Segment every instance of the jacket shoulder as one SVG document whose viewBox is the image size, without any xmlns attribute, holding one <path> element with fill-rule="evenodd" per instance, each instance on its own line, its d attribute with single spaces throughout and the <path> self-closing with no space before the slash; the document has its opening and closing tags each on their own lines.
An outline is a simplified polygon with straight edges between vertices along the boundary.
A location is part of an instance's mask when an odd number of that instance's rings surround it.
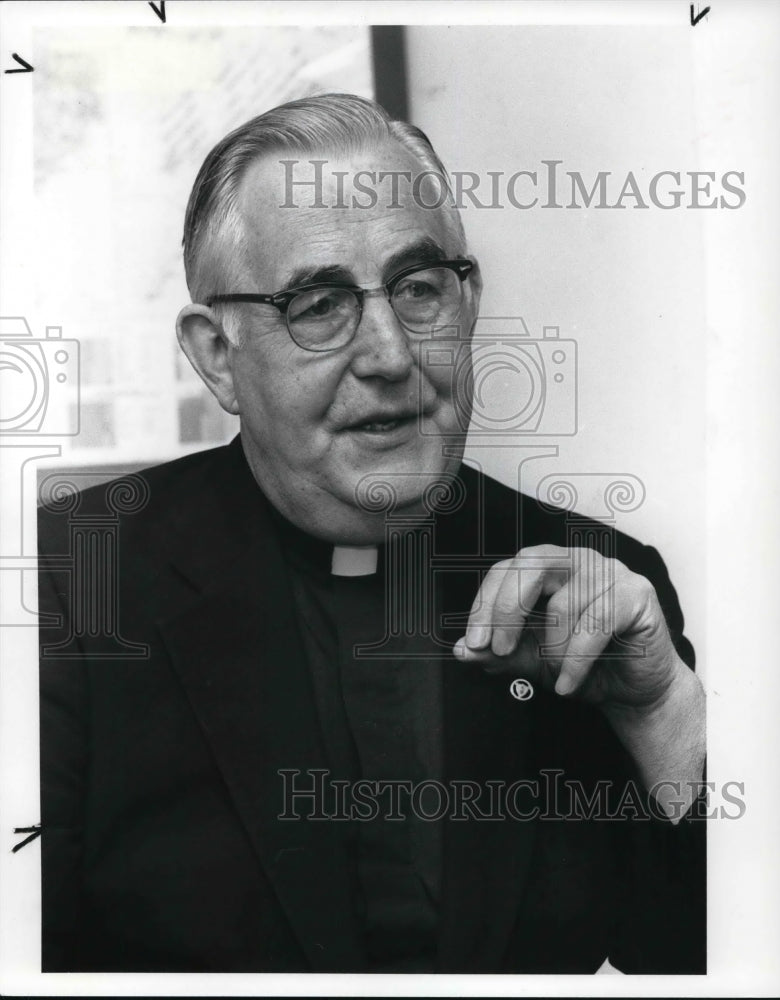
<svg viewBox="0 0 780 1000">
<path fill-rule="evenodd" d="M 79 490 L 79 477 L 64 469 L 61 474 L 55 470 L 45 478 L 37 512 L 38 530 L 38 550 L 41 555 L 60 553 L 67 550 L 71 522 L 94 523 L 116 520 L 145 534 L 168 531 L 184 508 L 191 506 L 194 498 L 203 497 L 205 483 L 220 475 L 220 470 L 230 463 L 235 443 L 202 451 L 150 467 L 113 476 L 106 474 L 103 481 Z M 95 470 L 95 476 L 100 477 L 100 470 Z"/>
<path fill-rule="evenodd" d="M 464 464 L 461 470 L 461 476 L 471 503 L 478 506 L 480 519 L 489 530 L 511 550 L 513 540 L 517 542 L 516 549 L 545 544 L 564 546 L 591 547 L 606 552 L 614 545 L 630 558 L 640 557 L 646 546 L 633 537 L 619 530 L 612 524 L 580 513 L 575 510 L 544 502 L 533 496 L 508 486 L 476 469 Z"/>
</svg>

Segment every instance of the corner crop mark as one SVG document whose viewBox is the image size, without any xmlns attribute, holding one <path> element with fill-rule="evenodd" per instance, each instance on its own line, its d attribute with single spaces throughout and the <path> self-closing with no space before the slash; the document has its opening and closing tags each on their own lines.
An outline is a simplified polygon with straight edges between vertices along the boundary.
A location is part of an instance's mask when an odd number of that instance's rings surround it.
<svg viewBox="0 0 780 1000">
<path fill-rule="evenodd" d="M 25 833 L 30 834 L 24 840 L 17 844 L 12 849 L 12 853 L 16 853 L 28 844 L 35 840 L 39 836 L 41 835 L 41 824 L 37 824 L 29 827 L 24 827 L 14 828 L 14 834 L 20 834 Z"/>
<path fill-rule="evenodd" d="M 7 74 L 20 73 L 28 73 L 34 71 L 34 67 L 16 53 L 12 53 L 12 58 L 18 63 L 21 68 L 15 69 L 7 69 L 3 72 Z"/>
<path fill-rule="evenodd" d="M 162 23 L 166 23 L 165 0 L 161 0 L 159 6 L 151 0 L 148 0 L 149 5 L 154 11 Z"/>
</svg>

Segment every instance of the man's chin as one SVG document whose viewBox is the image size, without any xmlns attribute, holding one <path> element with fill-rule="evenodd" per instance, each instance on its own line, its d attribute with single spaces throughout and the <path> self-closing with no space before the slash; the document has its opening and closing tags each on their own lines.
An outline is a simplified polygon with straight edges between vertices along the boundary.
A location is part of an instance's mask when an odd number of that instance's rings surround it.
<svg viewBox="0 0 780 1000">
<path fill-rule="evenodd" d="M 348 501 L 359 511 L 370 514 L 395 512 L 411 514 L 418 510 L 423 514 L 427 509 L 426 498 L 433 487 L 457 471 L 463 449 L 452 448 L 452 454 L 443 455 L 440 443 L 437 450 L 420 449 L 411 453 L 399 449 L 383 455 L 381 462 L 363 463 L 357 468 L 353 468 L 350 478 L 352 484 L 352 494 Z"/>
</svg>

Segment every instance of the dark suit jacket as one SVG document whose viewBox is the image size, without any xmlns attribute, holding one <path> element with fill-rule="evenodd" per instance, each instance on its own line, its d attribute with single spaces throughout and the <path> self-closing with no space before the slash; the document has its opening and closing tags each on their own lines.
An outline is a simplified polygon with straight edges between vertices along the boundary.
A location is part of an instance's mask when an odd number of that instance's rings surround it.
<svg viewBox="0 0 780 1000">
<path fill-rule="evenodd" d="M 366 961 L 349 888 L 350 862 L 340 823 L 277 820 L 282 808 L 280 768 L 328 768 L 284 557 L 269 511 L 236 442 L 148 470 L 127 484 L 84 491 L 77 504 L 57 501 L 39 513 L 40 607 L 48 626 L 41 629 L 43 970 L 190 971 L 361 971 Z M 452 972 L 595 972 L 607 954 L 623 971 L 696 972 L 704 968 L 704 845 L 702 823 L 571 821 L 445 821 L 439 969 Z M 513 782 L 557 767 L 592 789 L 599 779 L 625 780 L 631 763 L 596 710 L 540 693 L 525 703 L 509 697 L 507 678 L 493 678 L 448 656 L 444 677 L 445 768 L 448 779 Z M 693 665 L 677 599 L 658 553 L 621 534 L 606 534 L 593 522 L 540 508 L 537 503 L 465 467 L 460 471 L 468 501 L 436 521 L 435 554 L 445 564 L 445 605 L 447 642 L 457 639 L 479 582 L 478 567 L 540 542 L 570 544 L 572 523 L 655 584 L 679 653 Z"/>
</svg>

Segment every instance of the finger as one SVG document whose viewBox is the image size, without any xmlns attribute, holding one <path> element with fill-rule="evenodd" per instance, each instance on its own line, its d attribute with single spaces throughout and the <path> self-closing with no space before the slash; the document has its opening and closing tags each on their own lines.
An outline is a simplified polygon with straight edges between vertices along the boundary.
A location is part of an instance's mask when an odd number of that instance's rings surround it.
<svg viewBox="0 0 780 1000">
<path fill-rule="evenodd" d="M 471 606 L 465 637 L 465 646 L 471 650 L 484 649 L 490 645 L 492 634 L 492 610 L 494 600 L 503 580 L 503 571 L 511 561 L 505 560 L 494 565 L 486 574 Z"/>
<path fill-rule="evenodd" d="M 465 638 L 466 646 L 471 649 L 484 649 L 491 645 L 496 655 L 508 655 L 516 646 L 523 627 L 540 595 L 552 593 L 565 582 L 572 570 L 572 551 L 556 546 L 546 545 L 524 548 L 513 560 L 503 560 L 491 568 L 486 575 L 471 609 Z"/>
<path fill-rule="evenodd" d="M 602 654 L 614 636 L 630 631 L 635 624 L 641 603 L 642 587 L 637 585 L 642 579 L 632 574 L 621 574 L 618 582 L 607 590 L 597 595 L 589 605 L 584 608 L 575 625 L 561 664 L 561 669 L 555 689 L 558 694 L 564 695 L 573 694 L 582 688 L 595 662 Z"/>
<path fill-rule="evenodd" d="M 600 594 L 609 593 L 615 585 L 627 572 L 623 564 L 613 559 L 607 559 L 595 550 L 586 548 L 572 549 L 572 556 L 574 569 L 570 577 L 559 590 L 552 595 L 546 609 L 546 632 L 542 655 L 554 665 L 559 667 L 571 637 L 586 610 Z M 607 607 L 611 612 L 611 602 Z"/>
<path fill-rule="evenodd" d="M 494 602 L 492 649 L 497 656 L 508 656 L 514 651 L 528 624 L 542 624 L 545 618 L 545 610 L 539 607 L 540 599 L 555 593 L 568 580 L 573 568 L 572 553 L 568 550 L 553 546 L 539 546 L 522 549 L 512 562 L 512 566 L 506 574 Z"/>
<path fill-rule="evenodd" d="M 513 581 L 508 575 L 499 590 L 494 604 L 492 649 L 498 655 L 507 655 L 512 652 L 529 622 L 548 625 L 549 637 L 544 644 L 549 649 L 537 651 L 539 656 L 552 653 L 551 664 L 557 666 L 570 638 L 571 627 L 599 589 L 608 585 L 604 567 L 605 561 L 596 551 L 583 549 L 563 549 L 551 546 L 542 546 L 521 551 L 514 561 L 517 568 L 517 586 L 513 587 Z M 541 597 L 550 597 L 545 608 L 538 608 Z"/>
<path fill-rule="evenodd" d="M 571 605 L 572 601 L 571 582 L 567 581 L 563 586 L 550 597 L 545 610 L 545 617 L 543 643 L 540 649 L 540 654 L 550 665 L 559 669 L 570 640 L 574 624 Z"/>
<path fill-rule="evenodd" d="M 492 618 L 493 627 L 491 645 L 492 652 L 497 656 L 504 658 L 515 651 L 526 624 L 540 598 L 545 578 L 543 571 L 536 567 L 530 568 L 519 557 L 506 572 L 494 600 Z"/>
<path fill-rule="evenodd" d="M 610 596 L 601 594 L 581 614 L 561 660 L 561 669 L 555 685 L 556 693 L 563 696 L 574 694 L 582 688 L 596 660 L 604 651 L 612 636 L 612 630 L 607 624 L 612 618 Z"/>
<path fill-rule="evenodd" d="M 536 634 L 532 628 L 526 628 L 515 650 L 511 656 L 500 657 L 495 655 L 490 647 L 482 649 L 473 649 L 467 646 L 464 638 L 458 639 L 453 648 L 453 653 L 457 658 L 481 668 L 486 673 L 493 676 L 509 675 L 520 676 L 534 681 L 542 676 L 544 665 L 539 656 L 540 636 Z M 547 673 L 548 687 L 552 688 L 555 679 Z"/>
<path fill-rule="evenodd" d="M 568 605 L 568 621 L 575 624 L 584 612 L 600 594 L 608 592 L 614 585 L 619 572 L 624 567 L 617 560 L 606 558 L 593 548 L 580 548 L 573 550 L 575 567 L 569 582 Z"/>
</svg>

